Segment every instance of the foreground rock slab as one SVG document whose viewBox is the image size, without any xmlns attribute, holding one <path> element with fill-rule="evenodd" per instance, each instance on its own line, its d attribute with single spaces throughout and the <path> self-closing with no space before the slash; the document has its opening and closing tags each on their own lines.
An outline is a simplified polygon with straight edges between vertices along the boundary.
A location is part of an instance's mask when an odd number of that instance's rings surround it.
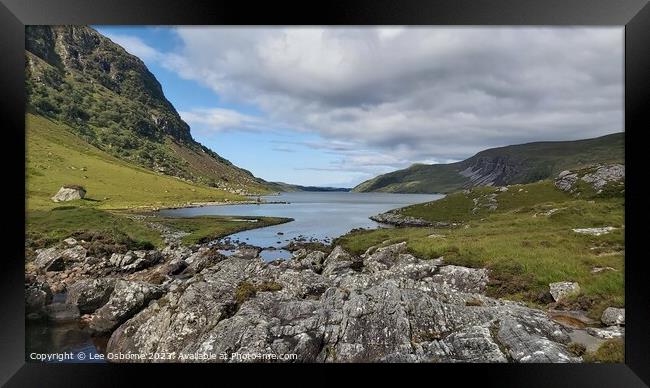
<svg viewBox="0 0 650 388">
<path fill-rule="evenodd" d="M 245 358 L 225 359 L 206 357 L 221 354 L 297 354 L 297 362 L 580 362 L 566 348 L 571 339 L 563 327 L 549 319 L 543 311 L 532 309 L 518 303 L 488 298 L 482 292 L 488 275 L 480 270 L 444 265 L 441 260 L 421 260 L 407 253 L 404 243 L 369 250 L 358 258 L 337 247 L 326 257 L 322 252 L 300 254 L 288 262 L 265 263 L 257 256 L 233 255 L 199 271 L 191 277 L 173 280 L 168 286 L 168 292 L 119 326 L 110 337 L 106 351 L 124 353 L 175 352 L 177 361 L 236 362 L 250 360 Z M 177 358 L 183 355 L 198 355 L 208 358 Z"/>
<path fill-rule="evenodd" d="M 117 280 L 109 299 L 102 307 L 95 311 L 90 320 L 89 326 L 93 331 L 101 333 L 110 332 L 123 322 L 130 318 L 148 304 L 152 300 L 161 296 L 163 292 L 162 287 L 142 282 L 132 282 L 121 280 Z"/>
</svg>

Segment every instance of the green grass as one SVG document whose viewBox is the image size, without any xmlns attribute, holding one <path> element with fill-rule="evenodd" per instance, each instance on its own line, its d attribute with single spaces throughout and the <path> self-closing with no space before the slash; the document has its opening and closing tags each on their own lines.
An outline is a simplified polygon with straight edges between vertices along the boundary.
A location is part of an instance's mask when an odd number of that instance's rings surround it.
<svg viewBox="0 0 650 388">
<path fill-rule="evenodd" d="M 167 217 L 157 217 L 150 220 L 154 222 L 159 222 L 178 230 L 184 231 L 190 234 L 183 237 L 183 243 L 188 245 L 210 241 L 230 234 L 245 230 L 279 224 L 291 221 L 293 220 L 289 218 L 271 217 L 244 217 L 222 216 L 198 216 L 194 217 L 175 218 Z M 255 222 L 251 222 L 246 220 L 258 220 Z"/>
<path fill-rule="evenodd" d="M 47 210 L 31 210 L 27 214 L 28 247 L 36 249 L 48 246 L 77 233 L 98 233 L 112 238 L 119 241 L 130 241 L 126 245 L 132 248 L 149 244 L 156 247 L 160 248 L 164 245 L 159 232 L 149 226 L 144 222 L 127 217 L 124 212 L 108 211 L 93 208 L 66 205 Z M 205 242 L 244 230 L 263 227 L 292 221 L 288 218 L 270 217 L 258 217 L 200 216 L 183 218 L 162 217 L 148 218 L 148 222 L 159 222 L 172 228 L 190 233 L 183 238 L 182 242 L 187 245 Z M 257 222 L 246 222 L 256 218 Z"/>
<path fill-rule="evenodd" d="M 443 256 L 446 263 L 479 268 L 489 268 L 491 281 L 487 291 L 489 295 L 540 304 L 539 295 L 548 291 L 548 283 L 560 281 L 578 281 L 582 290 L 576 299 L 590 301 L 586 307 L 592 316 L 599 317 L 604 307 L 624 305 L 624 228 L 624 202 L 622 197 L 595 200 L 571 198 L 560 192 L 554 194 L 547 182 L 520 186 L 524 191 L 512 190 L 498 195 L 502 206 L 496 211 L 473 215 L 465 212 L 466 203 L 461 192 L 426 206 L 420 205 L 409 207 L 407 214 L 438 221 L 453 220 L 465 221 L 461 227 L 446 229 L 420 228 L 401 228 L 354 232 L 341 237 L 334 242 L 358 255 L 372 246 L 407 241 L 408 249 L 416 256 L 427 259 Z M 603 236 L 591 236 L 574 233 L 571 228 L 612 226 L 620 228 Z M 593 266 L 611 267 L 617 270 L 591 273 Z M 561 209 L 549 216 L 541 214 L 551 209 Z M 478 192 L 485 192 L 493 189 L 483 188 Z M 428 237 L 433 234 L 443 237 Z"/>
<path fill-rule="evenodd" d="M 437 201 L 413 205 L 400 209 L 400 213 L 407 216 L 417 217 L 434 222 L 440 221 L 459 222 L 482 218 L 492 213 L 488 208 L 480 208 L 475 214 L 471 211 L 475 207 L 473 199 L 495 193 L 499 211 L 509 210 L 528 207 L 545 203 L 560 203 L 572 199 L 571 195 L 556 189 L 553 183 L 547 180 L 535 183 L 524 185 L 513 185 L 509 187 L 508 191 L 500 192 L 491 187 L 479 187 L 471 189 L 468 194 L 462 191 L 451 194 Z"/>
<path fill-rule="evenodd" d="M 611 339 L 606 341 L 594 352 L 587 352 L 584 356 L 584 361 L 587 362 L 610 363 L 625 363 L 624 341 L 621 339 Z"/>
<path fill-rule="evenodd" d="M 237 200 L 246 199 L 240 196 L 205 186 L 188 183 L 173 177 L 161 175 L 118 159 L 90 145 L 68 131 L 66 126 L 42 117 L 28 114 L 26 118 L 26 140 L 27 154 L 26 158 L 27 204 L 28 209 L 50 209 L 60 205 L 53 203 L 50 199 L 63 185 L 72 184 L 84 186 L 87 190 L 86 200 L 70 202 L 75 206 L 105 209 L 118 209 L 144 207 L 180 206 L 189 202 Z"/>
<path fill-rule="evenodd" d="M 274 292 L 282 290 L 282 285 L 276 282 L 272 281 L 266 281 L 259 284 L 254 284 L 248 281 L 244 281 L 239 283 L 235 290 L 235 294 L 234 296 L 237 306 L 241 306 L 245 302 L 250 299 L 255 297 L 258 292 Z"/>
<path fill-rule="evenodd" d="M 162 242 L 159 233 L 138 222 L 118 214 L 93 208 L 77 207 L 67 205 L 57 207 L 50 210 L 34 210 L 27 212 L 26 219 L 28 239 L 38 247 L 45 246 L 65 238 L 76 232 L 97 232 L 114 236 L 125 235 L 135 241 L 148 242 L 156 246 L 161 246 Z"/>
</svg>

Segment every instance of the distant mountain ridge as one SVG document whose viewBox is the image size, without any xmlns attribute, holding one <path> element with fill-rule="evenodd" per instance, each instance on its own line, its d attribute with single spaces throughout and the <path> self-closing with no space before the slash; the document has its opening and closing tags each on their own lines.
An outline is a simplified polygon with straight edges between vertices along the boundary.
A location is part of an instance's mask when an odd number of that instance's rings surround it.
<svg viewBox="0 0 650 388">
<path fill-rule="evenodd" d="M 351 191 L 351 188 L 328 187 L 314 186 L 306 186 L 284 183 L 286 182 L 265 182 L 268 187 L 277 191 L 284 192 L 299 192 L 303 191 L 310 192 L 347 192 Z"/>
<path fill-rule="evenodd" d="M 90 27 L 84 26 L 27 26 L 25 31 L 26 63 L 26 85 L 29 111 L 66 124 L 85 141 L 116 157 L 163 174 L 241 194 L 270 192 L 264 183 L 249 172 L 234 165 L 192 138 L 190 129 L 164 95 L 161 85 L 141 60 Z"/>
<path fill-rule="evenodd" d="M 624 163 L 624 133 L 620 132 L 586 140 L 537 142 L 487 149 L 461 162 L 429 165 L 417 164 L 408 168 L 381 175 L 357 185 L 352 191 L 359 192 L 376 191 L 402 193 L 446 193 L 465 188 L 476 186 L 497 186 L 522 183 L 529 183 L 549 178 L 564 170 L 580 168 L 599 163 Z"/>
</svg>

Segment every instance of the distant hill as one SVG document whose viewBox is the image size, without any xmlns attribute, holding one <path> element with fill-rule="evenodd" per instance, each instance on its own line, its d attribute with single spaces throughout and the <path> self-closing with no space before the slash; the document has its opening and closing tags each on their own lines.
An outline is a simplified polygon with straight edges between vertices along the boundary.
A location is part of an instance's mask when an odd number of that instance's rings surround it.
<svg viewBox="0 0 650 388">
<path fill-rule="evenodd" d="M 164 95 L 161 85 L 141 60 L 90 27 L 82 26 L 26 26 L 26 86 L 29 112 L 63 124 L 84 141 L 117 158 L 166 175 L 240 194 L 270 192 L 263 183 L 246 170 L 239 168 L 192 138 L 190 129 Z"/>
<path fill-rule="evenodd" d="M 624 163 L 624 133 L 620 132 L 592 139 L 569 141 L 538 142 L 488 149 L 480 152 L 464 161 L 448 164 L 416 164 L 408 168 L 381 175 L 357 185 L 352 191 L 361 192 L 369 192 L 374 191 L 404 193 L 448 193 L 459 189 L 477 186 L 497 186 L 522 183 L 529 183 L 548 178 L 564 170 L 584 167 L 598 163 Z"/>
<path fill-rule="evenodd" d="M 265 182 L 266 186 L 276 191 L 283 192 L 299 192 L 303 191 L 312 192 L 348 192 L 352 190 L 349 188 L 326 187 L 310 186 L 305 186 L 290 184 L 282 182 Z"/>
</svg>

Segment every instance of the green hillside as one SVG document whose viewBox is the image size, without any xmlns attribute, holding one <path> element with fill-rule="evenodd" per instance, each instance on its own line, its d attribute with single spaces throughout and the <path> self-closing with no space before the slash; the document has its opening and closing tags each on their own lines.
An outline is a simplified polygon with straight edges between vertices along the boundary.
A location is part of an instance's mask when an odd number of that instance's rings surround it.
<svg viewBox="0 0 650 388">
<path fill-rule="evenodd" d="M 198 201 L 242 200 L 244 197 L 206 186 L 183 181 L 177 178 L 157 173 L 117 158 L 87 143 L 72 133 L 68 126 L 29 113 L 26 118 L 26 166 L 27 204 L 28 210 L 53 208 L 61 205 L 53 203 L 50 199 L 63 184 L 76 184 L 84 186 L 87 190 L 87 197 L 78 204 L 105 209 L 119 209 L 123 208 L 173 206 Z"/>
<path fill-rule="evenodd" d="M 355 187 L 352 191 L 363 192 L 373 191 L 415 193 L 447 193 L 466 187 L 486 185 L 503 185 L 533 182 L 551 177 L 564 170 L 581 168 L 598 163 L 624 163 L 624 133 L 615 133 L 594 139 L 554 142 L 538 142 L 495 148 L 482 151 L 468 159 L 457 163 L 429 165 L 418 164 L 405 169 L 378 176 Z"/>
</svg>

